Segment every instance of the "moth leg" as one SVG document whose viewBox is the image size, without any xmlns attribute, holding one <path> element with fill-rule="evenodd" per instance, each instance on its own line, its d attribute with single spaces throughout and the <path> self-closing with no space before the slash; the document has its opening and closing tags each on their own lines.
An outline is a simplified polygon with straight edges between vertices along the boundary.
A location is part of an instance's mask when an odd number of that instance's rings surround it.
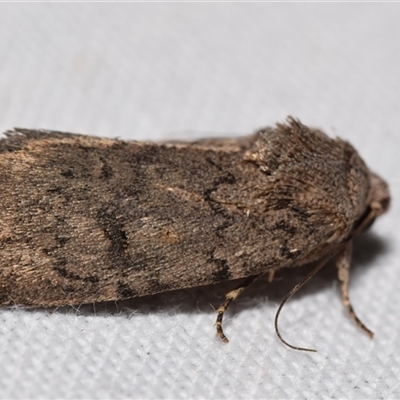
<svg viewBox="0 0 400 400">
<path fill-rule="evenodd" d="M 351 241 L 349 241 L 338 254 L 336 260 L 336 265 L 338 269 L 338 278 L 340 282 L 342 301 L 344 305 L 348 311 L 350 316 L 361 329 L 365 332 L 373 339 L 374 333 L 367 328 L 356 315 L 350 301 L 348 288 L 349 282 L 349 273 L 352 256 L 352 251 L 353 245 Z"/>
<path fill-rule="evenodd" d="M 226 294 L 225 300 L 218 309 L 217 312 L 216 326 L 217 334 L 222 340 L 223 342 L 228 343 L 229 341 L 225 335 L 222 328 L 222 322 L 223 316 L 227 309 L 231 303 L 233 301 L 252 283 L 261 275 L 257 275 L 248 278 L 241 283 L 238 287 L 231 291 Z"/>
</svg>

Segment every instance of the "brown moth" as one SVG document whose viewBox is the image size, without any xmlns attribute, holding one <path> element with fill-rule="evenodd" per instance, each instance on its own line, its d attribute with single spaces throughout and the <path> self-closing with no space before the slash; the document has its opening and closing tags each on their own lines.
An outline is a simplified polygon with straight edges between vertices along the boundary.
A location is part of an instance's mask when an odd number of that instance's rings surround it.
<svg viewBox="0 0 400 400">
<path fill-rule="evenodd" d="M 318 267 L 336 255 L 343 302 L 356 322 L 371 335 L 354 314 L 348 296 L 348 287 L 352 240 L 388 208 L 390 197 L 387 184 L 367 167 L 354 148 L 344 140 L 330 138 L 319 130 L 309 128 L 291 117 L 287 123 L 264 129 L 249 137 L 230 139 L 209 139 L 188 143 L 179 142 L 155 143 L 116 140 L 49 131 L 17 129 L 5 133 L 6 137 L 0 141 L 0 306 L 49 307 L 118 300 L 173 290 L 217 283 L 247 277 L 237 289 L 227 294 L 225 303 L 218 309 L 217 332 L 227 342 L 221 326 L 223 314 L 230 302 L 261 274 L 267 274 L 271 280 L 276 270 L 321 261 Z"/>
</svg>

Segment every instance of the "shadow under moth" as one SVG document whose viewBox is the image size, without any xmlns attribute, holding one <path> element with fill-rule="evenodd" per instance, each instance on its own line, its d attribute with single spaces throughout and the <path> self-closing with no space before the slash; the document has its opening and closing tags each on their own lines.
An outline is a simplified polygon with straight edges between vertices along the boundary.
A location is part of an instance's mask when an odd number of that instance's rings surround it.
<svg viewBox="0 0 400 400">
<path fill-rule="evenodd" d="M 226 342 L 222 327 L 222 318 L 228 306 L 251 282 L 264 273 L 272 281 L 275 270 L 316 262 L 316 268 L 288 294 L 281 305 L 320 268 L 335 256 L 343 302 L 350 315 L 363 330 L 372 335 L 356 316 L 349 300 L 348 288 L 353 239 L 389 207 L 390 197 L 387 184 L 367 167 L 354 148 L 345 140 L 328 138 L 321 130 L 311 129 L 290 116 L 286 123 L 263 129 L 248 137 L 228 139 L 208 139 L 191 142 L 154 143 L 117 140 L 50 131 L 19 129 L 6 132 L 0 144 L 0 306 L 49 307 L 118 300 L 244 278 L 239 287 L 226 295 L 226 300 L 217 311 L 216 333 Z M 277 323 L 280 307 L 275 320 L 275 328 L 281 340 L 292 348 L 313 351 L 289 345 L 280 335 Z"/>
</svg>

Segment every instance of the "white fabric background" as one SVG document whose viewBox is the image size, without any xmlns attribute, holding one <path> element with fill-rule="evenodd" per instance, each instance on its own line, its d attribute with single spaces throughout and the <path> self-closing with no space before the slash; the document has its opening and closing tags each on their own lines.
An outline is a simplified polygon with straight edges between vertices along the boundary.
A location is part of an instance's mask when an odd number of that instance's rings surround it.
<svg viewBox="0 0 400 400">
<path fill-rule="evenodd" d="M 0 5 L 0 130 L 13 127 L 44 128 L 130 139 L 164 139 L 250 133 L 256 128 L 283 120 L 289 113 L 300 118 L 304 123 L 322 128 L 332 136 L 341 136 L 355 145 L 370 167 L 389 181 L 393 197 L 391 212 L 377 221 L 372 230 L 357 241 L 351 278 L 351 295 L 356 311 L 377 336 L 372 341 L 356 327 L 342 307 L 333 265 L 328 266 L 284 307 L 280 324 L 283 335 L 295 345 L 316 347 L 319 353 L 309 354 L 284 347 L 274 335 L 273 318 L 280 300 L 307 270 L 281 272 L 273 284 L 258 282 L 231 308 L 224 327 L 232 342 L 224 346 L 215 336 L 213 307 L 217 307 L 230 285 L 196 289 L 120 303 L 55 310 L 0 309 L 0 398 L 57 398 L 212 399 L 284 398 L 303 399 L 340 398 L 357 399 L 400 398 L 400 269 L 399 228 L 400 74 L 400 4 L 310 4 L 160 3 L 144 4 L 4 3 Z"/>
</svg>

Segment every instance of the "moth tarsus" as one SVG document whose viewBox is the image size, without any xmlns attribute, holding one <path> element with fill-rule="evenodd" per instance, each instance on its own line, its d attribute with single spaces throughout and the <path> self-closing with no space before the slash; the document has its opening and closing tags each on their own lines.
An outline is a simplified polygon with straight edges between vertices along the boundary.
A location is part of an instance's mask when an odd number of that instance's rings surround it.
<svg viewBox="0 0 400 400">
<path fill-rule="evenodd" d="M 244 281 L 237 287 L 229 292 L 225 296 L 225 300 L 217 310 L 217 316 L 216 325 L 217 335 L 221 338 L 224 343 L 228 343 L 229 341 L 223 331 L 222 324 L 223 316 L 229 306 L 240 294 L 244 292 L 246 288 L 252 284 L 260 275 L 256 275 L 248 278 Z"/>
<path fill-rule="evenodd" d="M 178 289 L 218 283 L 243 278 L 242 285 L 228 294 L 218 311 L 216 326 L 218 335 L 226 341 L 222 328 L 222 318 L 229 304 L 258 276 L 267 274 L 271 281 L 274 271 L 320 261 L 338 251 L 337 264 L 343 302 L 352 317 L 366 332 L 370 332 L 356 317 L 349 300 L 348 287 L 352 240 L 389 207 L 390 196 L 387 185 L 381 178 L 369 170 L 355 149 L 345 140 L 330 138 L 318 129 L 311 129 L 289 116 L 287 123 L 263 129 L 248 137 L 212 139 L 187 142 L 146 143 L 107 139 L 50 131 L 15 129 L 0 140 L 0 283 L 0 306 L 50 307 L 120 300 Z"/>
</svg>

